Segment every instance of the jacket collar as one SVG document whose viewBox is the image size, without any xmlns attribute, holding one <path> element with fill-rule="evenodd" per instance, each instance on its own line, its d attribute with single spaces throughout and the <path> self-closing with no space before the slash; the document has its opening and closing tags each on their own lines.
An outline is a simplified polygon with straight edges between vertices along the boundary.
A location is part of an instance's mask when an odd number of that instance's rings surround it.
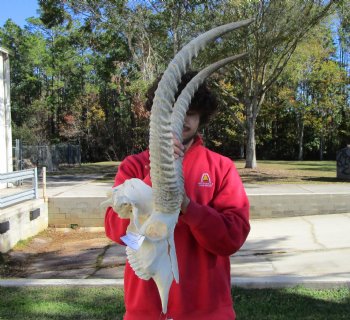
<svg viewBox="0 0 350 320">
<path fill-rule="evenodd" d="M 185 154 L 185 155 L 191 152 L 195 149 L 197 148 L 195 147 L 202 146 L 204 144 L 203 141 L 203 139 L 201 135 L 200 134 L 196 134 L 198 135 L 194 138 L 194 140 L 192 144 Z"/>
</svg>

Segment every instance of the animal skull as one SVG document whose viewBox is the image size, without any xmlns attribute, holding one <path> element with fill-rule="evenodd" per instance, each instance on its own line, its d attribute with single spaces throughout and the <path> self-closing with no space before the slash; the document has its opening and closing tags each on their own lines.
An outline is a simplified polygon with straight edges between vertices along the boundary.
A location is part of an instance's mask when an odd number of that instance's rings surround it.
<svg viewBox="0 0 350 320">
<path fill-rule="evenodd" d="M 126 251 L 128 260 L 136 275 L 145 280 L 153 278 L 158 288 L 162 304 L 162 311 L 166 315 L 169 291 L 173 280 L 179 282 L 179 276 L 174 237 L 174 230 L 177 222 L 184 191 L 181 158 L 175 160 L 173 152 L 173 133 L 181 140 L 182 129 L 186 112 L 196 90 L 211 73 L 228 63 L 244 56 L 244 54 L 222 60 L 206 68 L 189 82 L 174 105 L 177 87 L 186 71 L 192 60 L 207 43 L 226 33 L 249 24 L 254 20 L 250 19 L 228 24 L 210 30 L 199 36 L 186 45 L 173 59 L 164 73 L 158 85 L 153 102 L 150 125 L 150 157 L 152 188 L 146 185 L 142 180 L 136 179 L 127 180 L 121 185 L 114 188 L 112 198 L 110 202 L 114 210 L 122 218 L 130 218 L 130 223 L 127 229 L 127 234 L 137 234 L 138 247 L 131 248 L 128 244 Z"/>
</svg>

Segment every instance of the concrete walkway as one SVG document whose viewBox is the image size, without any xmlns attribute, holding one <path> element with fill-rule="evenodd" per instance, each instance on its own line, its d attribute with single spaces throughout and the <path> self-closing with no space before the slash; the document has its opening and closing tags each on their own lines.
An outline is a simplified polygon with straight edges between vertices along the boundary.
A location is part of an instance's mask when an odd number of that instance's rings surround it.
<svg viewBox="0 0 350 320">
<path fill-rule="evenodd" d="M 250 213 L 252 219 L 261 218 L 278 218 L 292 216 L 299 216 L 325 214 L 343 213 L 350 212 L 350 183 L 339 183 L 336 184 L 245 184 L 246 191 L 248 195 L 251 207 Z M 58 181 L 50 182 L 47 191 L 49 198 L 50 225 L 58 227 L 68 227 L 72 224 L 77 224 L 82 227 L 89 227 L 96 226 L 103 227 L 104 212 L 101 211 L 100 203 L 106 200 L 107 192 L 111 190 L 111 182 L 95 181 L 83 179 L 79 184 L 75 181 L 69 181 L 69 178 L 63 179 L 62 178 Z"/>
<path fill-rule="evenodd" d="M 320 215 L 274 219 L 251 220 L 252 227 L 251 232 L 245 244 L 238 253 L 231 257 L 231 268 L 232 284 L 238 286 L 259 288 L 264 287 L 281 287 L 302 284 L 309 287 L 324 288 L 343 286 L 350 286 L 350 213 L 345 214 Z M 0 280 L 0 286 L 45 285 L 103 285 L 122 286 L 125 257 L 124 247 L 114 244 L 91 249 L 79 254 L 76 260 L 71 261 L 64 267 L 57 268 L 57 259 L 66 259 L 62 257 L 52 257 L 36 264 L 37 270 L 29 277 L 25 279 L 16 279 Z"/>
<path fill-rule="evenodd" d="M 89 175 L 81 176 L 77 179 L 72 176 L 55 176 L 47 178 L 47 195 L 50 197 L 78 197 L 86 195 L 89 196 L 105 196 L 107 192 L 111 190 L 111 182 L 99 182 L 95 180 L 98 178 L 102 178 L 104 176 L 95 174 L 97 175 Z M 349 194 L 350 196 L 350 182 L 348 183 L 303 184 L 245 184 L 245 188 L 248 195 L 278 195 L 323 194 L 323 195 L 330 194 L 338 195 Z"/>
<path fill-rule="evenodd" d="M 250 235 L 241 250 L 231 257 L 231 279 L 233 285 L 258 288 L 269 287 L 294 286 L 300 284 L 311 287 L 324 288 L 343 286 L 350 287 L 350 212 L 341 213 L 262 219 L 252 219 Z M 0 280 L 0 286 L 82 285 L 115 286 L 123 286 L 123 270 L 125 262 L 125 252 L 124 247 L 114 244 L 107 243 L 89 248 L 68 262 L 66 267 L 57 268 L 57 261 L 63 258 L 52 255 L 51 259 L 47 258 L 36 265 L 37 269 L 28 278 Z M 350 197 L 350 183 L 346 184 L 302 185 L 246 185 L 247 195 L 296 194 L 313 194 L 326 195 L 339 194 Z M 87 179 L 78 184 L 62 183 L 54 188 L 50 188 L 49 197 L 72 196 L 80 194 L 103 194 L 110 189 L 110 184 L 97 183 Z"/>
</svg>

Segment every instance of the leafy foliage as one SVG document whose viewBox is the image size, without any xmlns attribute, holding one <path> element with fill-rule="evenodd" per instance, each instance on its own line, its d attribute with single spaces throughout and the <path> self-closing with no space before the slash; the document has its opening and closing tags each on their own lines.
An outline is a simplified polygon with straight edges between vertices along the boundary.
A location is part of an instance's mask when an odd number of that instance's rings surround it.
<svg viewBox="0 0 350 320">
<path fill-rule="evenodd" d="M 207 145 L 215 150 L 232 157 L 246 158 L 248 167 L 255 165 L 255 148 L 259 159 L 287 159 L 320 158 L 334 159 L 336 151 L 350 140 L 349 74 L 348 63 L 349 48 L 348 41 L 349 1 L 258 1 L 233 1 L 207 0 L 203 1 L 113 0 L 86 1 L 40 0 L 40 17 L 28 19 L 28 24 L 23 30 L 9 19 L 0 30 L 0 45 L 10 50 L 11 74 L 11 101 L 14 138 L 20 138 L 28 143 L 50 143 L 65 141 L 81 144 L 83 161 L 122 160 L 127 154 L 144 150 L 148 144 L 148 115 L 142 107 L 147 87 L 162 72 L 178 50 L 195 36 L 213 27 L 232 21 L 254 17 L 254 25 L 223 37 L 201 52 L 192 67 L 198 70 L 222 57 L 247 51 L 249 57 L 225 68 L 210 80 L 220 102 L 219 111 L 208 127 L 203 129 Z M 336 54 L 334 26 L 323 18 L 336 14 L 338 25 L 340 55 Z"/>
</svg>

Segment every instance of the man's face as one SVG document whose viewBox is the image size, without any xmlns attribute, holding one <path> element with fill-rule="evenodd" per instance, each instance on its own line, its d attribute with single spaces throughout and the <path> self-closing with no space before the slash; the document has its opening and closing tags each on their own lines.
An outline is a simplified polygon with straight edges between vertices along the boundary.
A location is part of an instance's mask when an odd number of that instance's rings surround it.
<svg viewBox="0 0 350 320">
<path fill-rule="evenodd" d="M 184 123 L 182 135 L 183 139 L 183 144 L 185 145 L 187 144 L 196 136 L 200 121 L 200 116 L 198 112 L 190 111 L 188 111 L 185 118 Z"/>
</svg>

